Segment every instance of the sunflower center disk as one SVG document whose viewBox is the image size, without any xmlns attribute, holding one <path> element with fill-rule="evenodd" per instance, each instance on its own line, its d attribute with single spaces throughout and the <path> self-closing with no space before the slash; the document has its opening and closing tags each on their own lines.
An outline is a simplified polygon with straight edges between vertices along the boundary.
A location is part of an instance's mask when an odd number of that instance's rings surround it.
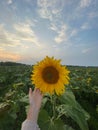
<svg viewBox="0 0 98 130">
<path fill-rule="evenodd" d="M 42 73 L 42 77 L 44 81 L 50 84 L 54 84 L 57 83 L 57 82 L 59 78 L 59 73 L 56 68 L 52 66 L 47 66 L 49 67 L 44 68 Z"/>
</svg>

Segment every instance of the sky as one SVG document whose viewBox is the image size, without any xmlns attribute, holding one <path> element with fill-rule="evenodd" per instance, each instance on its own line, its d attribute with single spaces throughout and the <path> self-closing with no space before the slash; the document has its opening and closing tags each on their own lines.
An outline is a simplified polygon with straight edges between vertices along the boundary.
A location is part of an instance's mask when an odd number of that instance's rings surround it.
<svg viewBox="0 0 98 130">
<path fill-rule="evenodd" d="M 53 56 L 57 59 L 61 59 L 61 63 L 65 65 L 96 66 L 98 66 L 98 0 L 0 0 L 0 61 L 10 61 L 28 64 L 34 64 L 47 56 L 51 57 Z"/>
</svg>

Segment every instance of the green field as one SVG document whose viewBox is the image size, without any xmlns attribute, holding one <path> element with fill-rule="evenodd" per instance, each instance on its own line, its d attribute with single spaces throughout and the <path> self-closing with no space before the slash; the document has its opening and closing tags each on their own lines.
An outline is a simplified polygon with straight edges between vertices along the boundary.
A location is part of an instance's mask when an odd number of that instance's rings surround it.
<svg viewBox="0 0 98 130">
<path fill-rule="evenodd" d="M 52 99 L 55 100 L 54 104 L 51 100 L 50 101 L 51 97 L 50 95 L 45 95 L 43 101 L 41 111 L 40 113 L 38 122 L 41 129 L 42 130 L 60 130 L 58 129 L 67 130 L 98 130 L 98 67 L 91 67 L 71 66 L 67 66 L 67 67 L 70 71 L 70 84 L 66 86 L 66 91 L 63 96 L 57 97 L 58 96 L 54 97 L 52 95 Z M 0 130 L 20 130 L 21 128 L 21 123 L 25 120 L 26 116 L 26 112 L 28 105 L 28 91 L 29 87 L 35 88 L 34 87 L 31 83 L 30 77 L 32 69 L 32 66 L 28 65 L 21 64 L 9 62 L 3 63 L 2 61 L 0 64 Z M 54 117 L 54 112 L 51 108 L 55 108 L 55 115 Z"/>
</svg>

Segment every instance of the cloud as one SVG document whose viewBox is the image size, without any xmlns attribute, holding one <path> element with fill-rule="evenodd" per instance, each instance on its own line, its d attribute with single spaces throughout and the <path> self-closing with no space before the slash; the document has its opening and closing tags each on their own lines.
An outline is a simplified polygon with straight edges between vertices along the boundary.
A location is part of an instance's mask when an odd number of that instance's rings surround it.
<svg viewBox="0 0 98 130">
<path fill-rule="evenodd" d="M 61 43 L 67 40 L 66 31 L 66 26 L 68 25 L 66 25 L 60 20 L 62 15 L 61 14 L 62 11 L 64 6 L 65 2 L 61 0 L 62 1 L 58 0 L 51 0 L 53 1 L 45 0 L 38 0 L 38 12 L 41 18 L 48 19 L 50 22 L 50 27 L 49 29 L 55 32 L 56 36 L 55 35 L 54 41 L 57 43 Z"/>
<path fill-rule="evenodd" d="M 1 24 L 0 27 L 0 45 L 3 46 L 1 45 L 13 46 L 14 45 L 15 46 L 20 44 L 20 42 L 17 38 L 15 34 L 10 32 L 3 27 L 5 26 Z"/>
<path fill-rule="evenodd" d="M 5 49 L 1 47 L 0 46 L 0 51 L 4 51 Z"/>
<path fill-rule="evenodd" d="M 13 1 L 11 0 L 7 0 L 8 5 L 9 4 L 12 4 Z"/>
<path fill-rule="evenodd" d="M 82 53 L 86 54 L 90 52 L 91 50 L 91 48 L 85 48 L 87 49 L 83 49 L 82 52 Z"/>
<path fill-rule="evenodd" d="M 83 24 L 80 28 L 84 30 L 89 29 L 92 27 L 88 24 L 90 23 L 88 23 L 87 22 Z"/>
<path fill-rule="evenodd" d="M 17 38 L 22 42 L 26 41 L 25 42 L 33 43 L 38 46 L 40 46 L 39 41 L 38 43 L 38 38 L 35 33 L 32 29 L 29 24 L 21 23 L 17 24 L 14 25 L 14 30 L 15 28 Z"/>
<path fill-rule="evenodd" d="M 78 32 L 78 29 L 73 29 L 73 28 L 69 26 L 69 24 L 65 22 L 63 17 L 66 15 L 66 20 L 68 16 L 68 15 L 65 11 L 65 15 L 63 11 L 66 10 L 64 9 L 69 7 L 66 7 L 71 5 L 73 9 L 74 8 L 73 5 L 75 6 L 73 2 L 71 1 L 64 0 L 66 1 L 60 0 L 51 0 L 53 1 L 45 0 L 38 0 L 38 12 L 41 18 L 46 19 L 48 19 L 50 23 L 49 29 L 52 31 L 56 32 L 55 33 L 54 39 L 55 43 L 64 43 L 66 42 L 66 44 L 69 43 L 65 41 L 67 41 L 71 39 L 69 38 L 76 36 Z"/>
<path fill-rule="evenodd" d="M 78 34 L 79 30 L 77 29 L 72 29 L 70 35 L 70 37 L 76 36 Z"/>
<path fill-rule="evenodd" d="M 68 37 L 66 32 L 67 32 L 68 27 L 66 25 L 62 25 L 61 28 L 61 30 L 57 30 L 57 34 L 59 34 L 54 38 L 56 39 L 54 39 L 56 43 L 61 43 L 68 40 Z M 54 27 L 54 29 L 55 29 L 55 28 Z"/>
<path fill-rule="evenodd" d="M 20 60 L 21 58 L 22 57 L 18 54 L 13 53 L 5 51 L 6 50 L 0 50 L 0 60 L 3 61 L 15 61 L 16 62 Z"/>
<path fill-rule="evenodd" d="M 43 18 L 49 19 L 51 22 L 54 18 L 55 17 L 59 17 L 61 11 L 62 11 L 64 3 L 64 1 L 60 0 L 62 1 L 58 0 L 51 0 L 53 1 L 45 0 L 38 0 L 38 4 L 37 2 L 39 10 L 38 11 L 39 15 Z"/>
<path fill-rule="evenodd" d="M 88 15 L 89 18 L 94 19 L 92 18 L 97 18 L 98 16 L 98 12 L 90 12 Z"/>
<path fill-rule="evenodd" d="M 53 29 L 51 30 L 54 30 L 57 34 L 55 38 L 54 39 L 55 42 L 58 43 L 63 43 L 63 42 L 67 45 L 69 45 L 69 42 L 71 38 L 77 36 L 77 35 L 79 31 L 79 29 L 69 27 L 68 25 L 64 24 L 63 23 L 61 27 L 58 31 L 58 28 L 57 30 L 55 26 L 51 28 Z"/>
<path fill-rule="evenodd" d="M 83 8 L 87 7 L 91 4 L 91 0 L 81 0 L 80 3 L 80 7 Z"/>
<path fill-rule="evenodd" d="M 47 50 L 47 46 L 44 46 L 44 44 L 40 42 L 39 41 L 39 40 L 32 27 L 30 24 L 23 22 L 25 23 L 18 23 L 13 25 L 13 30 L 8 30 L 2 23 L 0 26 L 0 60 L 8 60 L 17 61 L 21 61 L 25 62 L 25 57 L 27 58 L 26 61 L 29 62 L 27 59 L 30 59 L 32 63 L 32 59 L 29 57 L 41 57 L 40 52 L 44 51 L 42 50 Z M 17 53 L 19 54 L 16 54 Z"/>
<path fill-rule="evenodd" d="M 21 46 L 24 42 L 33 44 L 37 46 L 40 46 L 38 39 L 38 38 L 30 25 L 26 23 L 17 23 L 19 24 L 14 24 L 13 27 L 13 31 L 8 30 L 3 26 L 5 25 L 0 25 L 0 45 L 13 46 L 19 46 L 19 45 Z"/>
<path fill-rule="evenodd" d="M 24 22 L 25 23 L 18 23 L 13 25 L 13 30 L 9 30 L 3 25 L 5 24 L 0 24 L 0 60 L 7 60 L 18 61 L 22 61 L 23 58 L 24 60 L 25 62 L 25 58 L 29 53 L 29 55 L 28 59 L 29 58 L 32 56 L 37 55 L 37 53 L 43 48 L 43 46 L 40 42 L 39 44 L 39 40 L 37 36 L 30 25 L 29 24 Z M 16 51 L 19 54 L 15 54 Z M 23 56 L 20 55 L 24 54 L 23 55 Z M 33 53 L 32 51 L 33 49 Z M 38 52 L 36 51 L 38 50 Z"/>
<path fill-rule="evenodd" d="M 57 30 L 58 32 L 58 27 L 53 23 L 51 23 L 50 28 L 52 30 L 56 32 Z"/>
</svg>

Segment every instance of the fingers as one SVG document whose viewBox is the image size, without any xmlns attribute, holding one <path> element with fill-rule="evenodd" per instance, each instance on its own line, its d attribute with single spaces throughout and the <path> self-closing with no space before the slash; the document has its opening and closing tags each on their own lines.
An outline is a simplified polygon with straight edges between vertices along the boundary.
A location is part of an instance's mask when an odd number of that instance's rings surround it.
<svg viewBox="0 0 98 130">
<path fill-rule="evenodd" d="M 43 95 L 39 88 L 36 88 L 36 92 L 38 92 L 42 97 Z"/>
<path fill-rule="evenodd" d="M 29 94 L 32 94 L 32 88 L 29 88 Z"/>
<path fill-rule="evenodd" d="M 29 98 L 32 94 L 32 90 L 33 89 L 29 88 Z"/>
<path fill-rule="evenodd" d="M 43 95 L 39 88 L 35 88 L 34 91 L 36 93 L 40 94 L 42 97 Z"/>
<path fill-rule="evenodd" d="M 41 100 L 42 102 L 43 95 L 40 90 L 41 89 L 36 88 L 35 87 L 33 92 L 31 88 L 29 88 L 29 101 L 30 105 L 34 106 L 34 105 L 39 109 L 41 105 Z"/>
<path fill-rule="evenodd" d="M 31 97 L 33 93 L 37 93 L 41 95 L 42 97 L 43 95 L 39 88 L 34 88 L 34 91 L 32 91 L 32 88 L 29 88 L 29 97 Z"/>
</svg>

